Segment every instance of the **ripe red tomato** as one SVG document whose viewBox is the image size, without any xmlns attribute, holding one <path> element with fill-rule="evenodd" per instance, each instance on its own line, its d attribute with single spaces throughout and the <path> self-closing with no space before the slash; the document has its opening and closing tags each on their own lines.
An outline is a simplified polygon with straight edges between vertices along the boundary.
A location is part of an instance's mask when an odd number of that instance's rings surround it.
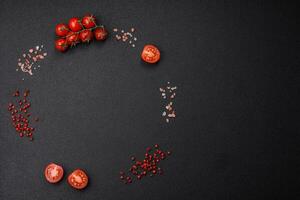
<svg viewBox="0 0 300 200">
<path fill-rule="evenodd" d="M 64 39 L 60 38 L 62 39 L 57 39 L 55 43 L 55 48 L 59 51 L 63 52 L 67 50 L 68 46 L 66 39 Z"/>
<path fill-rule="evenodd" d="M 106 39 L 108 34 L 108 33 L 105 28 L 96 28 L 94 31 L 94 35 L 96 40 L 102 41 Z"/>
<path fill-rule="evenodd" d="M 68 182 L 73 188 L 78 189 L 82 189 L 86 187 L 88 183 L 88 177 L 84 171 L 80 169 L 77 169 L 71 173 L 68 177 Z"/>
<path fill-rule="evenodd" d="M 54 163 L 50 163 L 45 169 L 44 174 L 47 181 L 51 183 L 55 183 L 59 182 L 62 178 L 64 173 L 64 171 L 62 167 Z"/>
<path fill-rule="evenodd" d="M 67 35 L 69 31 L 68 27 L 64 24 L 57 24 L 55 30 L 57 36 L 66 36 Z"/>
<path fill-rule="evenodd" d="M 78 31 L 82 30 L 82 26 L 81 21 L 79 18 L 73 17 L 75 18 L 71 18 L 69 21 L 69 25 L 68 23 L 70 29 L 74 32 L 78 32 Z"/>
<path fill-rule="evenodd" d="M 142 52 L 141 57 L 145 62 L 153 64 L 154 63 L 158 62 L 160 59 L 160 52 L 157 47 L 156 47 L 153 45 L 145 45 L 145 46 Z"/>
<path fill-rule="evenodd" d="M 88 28 L 92 28 L 96 26 L 96 18 L 92 15 L 91 14 L 84 16 L 82 19 L 82 24 L 85 28 L 90 29 Z"/>
<path fill-rule="evenodd" d="M 78 42 L 79 44 L 79 35 L 78 33 L 70 32 L 69 32 L 66 37 L 67 44 L 71 46 L 75 46 Z"/>
<path fill-rule="evenodd" d="M 93 39 L 93 35 L 91 30 L 87 29 L 83 30 L 81 33 L 80 31 L 80 35 L 79 35 L 82 42 L 88 42 L 92 40 Z"/>
</svg>

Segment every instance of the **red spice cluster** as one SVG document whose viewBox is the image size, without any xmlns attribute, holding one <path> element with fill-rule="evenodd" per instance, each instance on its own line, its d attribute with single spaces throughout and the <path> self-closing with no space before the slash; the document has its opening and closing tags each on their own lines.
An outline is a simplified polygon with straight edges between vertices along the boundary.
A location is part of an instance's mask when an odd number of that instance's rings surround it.
<svg viewBox="0 0 300 200">
<path fill-rule="evenodd" d="M 35 129 L 34 128 L 30 126 L 30 118 L 31 114 L 29 112 L 29 108 L 31 107 L 31 103 L 29 102 L 28 98 L 30 91 L 26 89 L 22 96 L 18 90 L 12 95 L 16 98 L 16 104 L 15 104 L 11 102 L 8 106 L 8 111 L 12 113 L 11 114 L 12 124 L 19 136 L 22 137 L 24 136 L 29 137 L 30 140 L 33 140 L 33 133 Z M 38 118 L 35 118 L 35 121 L 38 121 Z"/>
<path fill-rule="evenodd" d="M 70 19 L 68 25 L 63 24 L 63 23 L 56 25 L 56 30 L 55 28 L 56 35 L 61 38 L 56 40 L 55 45 L 56 49 L 59 51 L 63 52 L 67 50 L 69 46 L 74 46 L 79 43 L 81 42 L 85 43 L 89 43 L 94 37 L 97 40 L 101 41 L 105 40 L 108 34 L 107 30 L 105 29 L 103 25 L 97 25 L 96 20 L 96 19 L 93 15 L 90 14 L 86 15 L 81 19 L 76 17 Z"/>
<path fill-rule="evenodd" d="M 132 155 L 131 160 L 135 163 L 130 167 L 129 172 L 132 175 L 126 175 L 126 173 L 122 171 L 120 171 L 120 177 L 121 181 L 125 183 L 125 184 L 132 183 L 134 176 L 138 180 L 139 180 L 148 175 L 152 177 L 156 175 L 162 175 L 163 171 L 158 165 L 159 162 L 166 159 L 168 157 L 167 156 L 171 155 L 171 152 L 169 151 L 166 152 L 160 149 L 158 144 L 157 144 L 152 148 L 150 147 L 146 148 L 146 152 L 143 160 L 138 160 L 133 156 Z"/>
</svg>

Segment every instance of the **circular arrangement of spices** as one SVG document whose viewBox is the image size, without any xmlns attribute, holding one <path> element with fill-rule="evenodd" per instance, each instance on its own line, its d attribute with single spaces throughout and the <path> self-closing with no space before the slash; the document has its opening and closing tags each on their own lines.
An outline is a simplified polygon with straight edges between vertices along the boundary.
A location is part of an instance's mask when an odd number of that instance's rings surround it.
<svg viewBox="0 0 300 200">
<path fill-rule="evenodd" d="M 55 49 L 61 52 L 65 52 L 69 47 L 75 46 L 79 43 L 88 43 L 94 39 L 101 41 L 105 40 L 109 34 L 103 25 L 98 25 L 95 15 L 88 14 L 81 18 L 74 17 L 69 20 L 68 24 L 60 23 L 55 26 L 55 33 L 57 37 L 55 44 Z M 138 159 L 134 156 L 131 157 L 132 164 L 129 169 L 129 172 L 121 171 L 119 175 L 122 182 L 128 184 L 136 180 L 140 180 L 146 177 L 151 177 L 163 174 L 163 170 L 159 164 L 171 155 L 171 151 L 163 151 L 157 144 L 152 147 L 147 147 L 143 159 Z M 36 116 L 32 121 L 30 112 L 31 104 L 29 97 L 30 92 L 27 88 L 22 94 L 18 89 L 13 94 L 15 101 L 8 103 L 8 111 L 10 112 L 12 125 L 20 137 L 28 137 L 32 142 L 35 129 L 32 124 L 40 120 Z M 23 53 L 22 57 L 18 59 L 18 67 L 16 71 L 21 71 L 33 76 L 33 71 L 40 67 L 35 65 L 39 61 L 44 59 L 48 54 L 44 50 L 44 45 L 39 45 L 28 50 L 28 52 Z M 168 85 L 159 89 L 163 99 L 169 101 L 162 114 L 167 122 L 176 116 L 173 102 L 175 95 L 176 86 L 171 86 L 168 81 Z M 87 187 L 89 179 L 86 173 L 82 169 L 77 169 L 68 175 L 67 181 L 71 187 L 80 190 Z M 136 29 L 132 28 L 128 31 L 114 27 L 113 31 L 115 40 L 128 44 L 134 48 L 137 42 Z M 59 182 L 63 179 L 64 171 L 63 167 L 54 163 L 49 163 L 44 170 L 44 176 L 48 182 L 53 184 Z M 160 59 L 160 51 L 155 45 L 149 44 L 144 46 L 143 50 L 139 57 L 145 62 L 152 64 L 157 63 Z"/>
</svg>

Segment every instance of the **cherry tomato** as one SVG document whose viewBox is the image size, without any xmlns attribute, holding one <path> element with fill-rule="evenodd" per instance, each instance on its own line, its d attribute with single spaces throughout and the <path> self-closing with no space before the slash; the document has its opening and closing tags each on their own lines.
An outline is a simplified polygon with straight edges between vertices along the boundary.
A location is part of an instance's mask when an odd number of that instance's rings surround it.
<svg viewBox="0 0 300 200">
<path fill-rule="evenodd" d="M 62 39 L 57 39 L 55 43 L 55 48 L 59 51 L 63 52 L 67 50 L 68 46 L 66 39 L 64 39 L 60 38 Z"/>
<path fill-rule="evenodd" d="M 88 28 L 92 28 L 96 26 L 96 20 L 94 16 L 92 15 L 87 15 L 83 17 L 82 20 L 82 24 L 85 28 L 90 29 Z"/>
<path fill-rule="evenodd" d="M 160 59 L 160 52 L 157 47 L 156 47 L 153 45 L 145 45 L 145 46 L 142 52 L 141 57 L 145 62 L 150 63 L 155 63 L 159 61 Z"/>
<path fill-rule="evenodd" d="M 94 35 L 96 40 L 102 41 L 106 39 L 108 34 L 106 30 L 107 29 L 101 28 L 96 28 L 94 31 Z"/>
<path fill-rule="evenodd" d="M 68 182 L 73 188 L 78 189 L 82 189 L 86 187 L 88 183 L 88 177 L 84 171 L 80 169 L 77 169 L 71 173 L 68 177 Z"/>
<path fill-rule="evenodd" d="M 45 169 L 44 174 L 47 181 L 51 183 L 55 183 L 59 182 L 62 178 L 64 173 L 64 171 L 62 167 L 54 163 L 50 163 Z"/>
<path fill-rule="evenodd" d="M 78 33 L 70 32 L 69 32 L 66 37 L 67 44 L 73 46 L 75 46 L 78 42 L 79 44 L 79 35 Z"/>
<path fill-rule="evenodd" d="M 75 18 L 71 18 L 69 21 L 69 25 L 68 23 L 70 29 L 74 32 L 78 32 L 78 31 L 82 30 L 82 26 L 81 21 L 79 18 L 73 17 Z"/>
<path fill-rule="evenodd" d="M 87 29 L 83 30 L 81 33 L 80 31 L 80 35 L 79 35 L 82 42 L 88 42 L 92 40 L 93 39 L 93 35 L 91 30 Z"/>
<path fill-rule="evenodd" d="M 68 27 L 64 24 L 57 24 L 55 30 L 57 36 L 66 36 L 67 35 L 69 31 Z"/>
</svg>

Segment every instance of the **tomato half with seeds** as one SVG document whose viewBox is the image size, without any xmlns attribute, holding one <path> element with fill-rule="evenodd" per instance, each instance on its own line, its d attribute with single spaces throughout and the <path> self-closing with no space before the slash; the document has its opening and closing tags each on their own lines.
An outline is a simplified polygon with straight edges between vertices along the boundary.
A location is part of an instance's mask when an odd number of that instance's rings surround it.
<svg viewBox="0 0 300 200">
<path fill-rule="evenodd" d="M 86 173 L 82 170 L 81 169 L 77 169 L 71 173 L 68 177 L 68 182 L 70 185 L 71 186 L 76 189 L 83 189 L 87 186 L 88 182 L 88 177 Z"/>
<path fill-rule="evenodd" d="M 44 174 L 47 181 L 51 183 L 55 183 L 59 182 L 62 178 L 64 173 L 64 171 L 62 167 L 54 163 L 50 163 L 45 169 Z"/>
<path fill-rule="evenodd" d="M 145 45 L 145 46 L 142 52 L 141 57 L 145 62 L 153 64 L 153 63 L 157 63 L 160 59 L 160 52 L 158 48 L 156 46 L 152 45 Z"/>
</svg>

